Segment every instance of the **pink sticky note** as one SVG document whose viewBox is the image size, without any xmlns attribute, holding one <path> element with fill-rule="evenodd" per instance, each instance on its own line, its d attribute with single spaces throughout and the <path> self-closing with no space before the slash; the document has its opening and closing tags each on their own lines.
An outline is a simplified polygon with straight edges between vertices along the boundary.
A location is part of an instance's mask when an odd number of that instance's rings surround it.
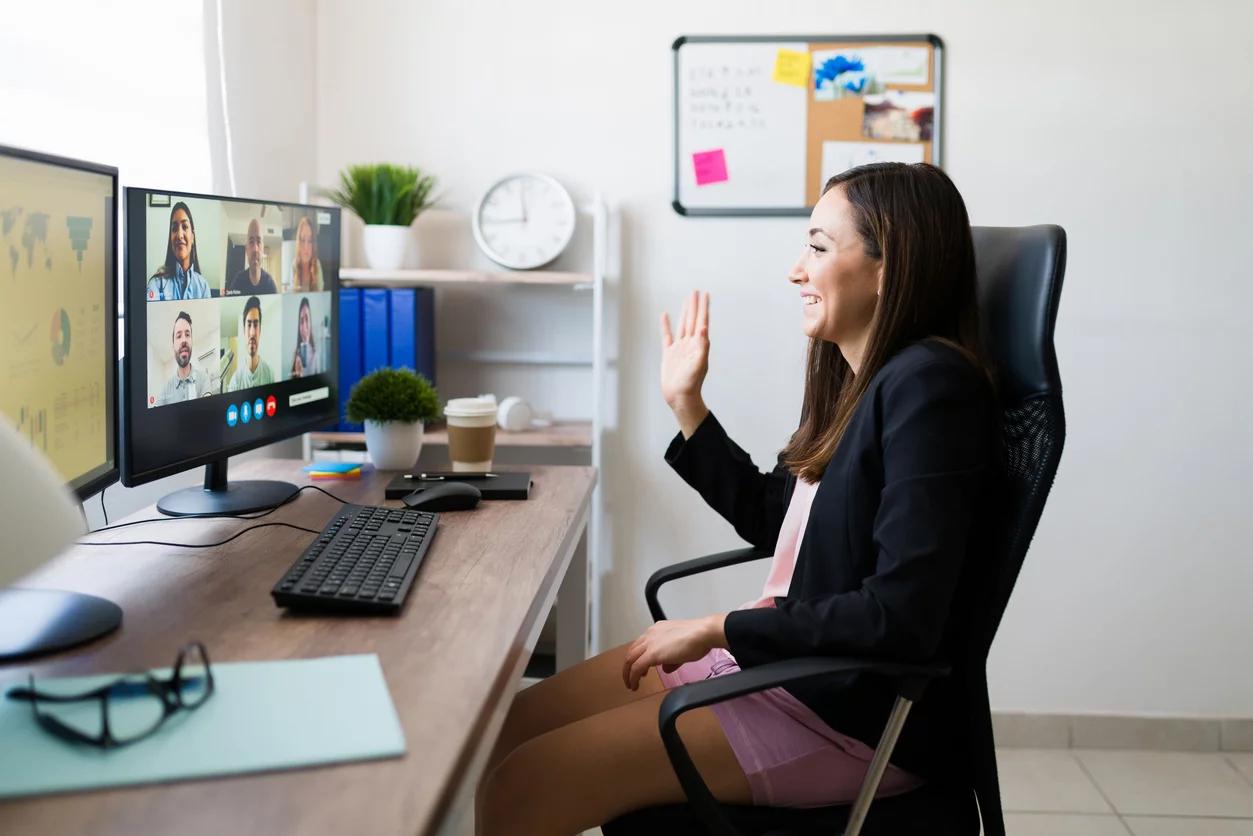
<svg viewBox="0 0 1253 836">
<path fill-rule="evenodd" d="M 728 176 L 725 156 L 723 148 L 709 151 L 693 153 L 693 160 L 695 171 L 696 182 L 698 186 L 728 181 Z"/>
</svg>

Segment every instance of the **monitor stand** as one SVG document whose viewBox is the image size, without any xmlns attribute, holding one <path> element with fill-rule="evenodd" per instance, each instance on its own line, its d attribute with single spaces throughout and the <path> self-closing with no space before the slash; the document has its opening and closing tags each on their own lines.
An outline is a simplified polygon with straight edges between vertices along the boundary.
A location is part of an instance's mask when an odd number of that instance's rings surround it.
<svg viewBox="0 0 1253 836">
<path fill-rule="evenodd" d="M 116 603 L 98 597 L 81 593 L 55 590 L 8 588 L 0 590 L 0 664 L 21 658 L 46 655 L 70 648 L 105 636 L 118 628 L 122 620 L 122 610 Z"/>
<path fill-rule="evenodd" d="M 272 509 L 292 497 L 298 490 L 297 486 L 288 482 L 265 480 L 254 480 L 227 482 L 227 458 L 210 462 L 206 467 L 203 488 L 187 488 L 167 495 L 158 501 L 157 508 L 161 513 L 172 516 L 211 515 L 237 515 Z"/>
</svg>

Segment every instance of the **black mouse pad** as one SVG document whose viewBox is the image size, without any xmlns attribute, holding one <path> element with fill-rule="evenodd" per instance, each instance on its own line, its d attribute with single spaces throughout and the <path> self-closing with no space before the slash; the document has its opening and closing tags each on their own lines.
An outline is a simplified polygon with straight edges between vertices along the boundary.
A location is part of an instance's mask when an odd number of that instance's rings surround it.
<svg viewBox="0 0 1253 836">
<path fill-rule="evenodd" d="M 386 488 L 385 498 L 390 499 L 400 499 L 421 488 L 434 486 L 449 481 L 457 481 L 472 485 L 479 490 L 483 500 L 528 500 L 532 482 L 530 472 L 500 472 L 492 476 L 486 476 L 475 474 L 444 472 L 425 472 L 418 474 L 399 474 L 393 478 Z"/>
</svg>

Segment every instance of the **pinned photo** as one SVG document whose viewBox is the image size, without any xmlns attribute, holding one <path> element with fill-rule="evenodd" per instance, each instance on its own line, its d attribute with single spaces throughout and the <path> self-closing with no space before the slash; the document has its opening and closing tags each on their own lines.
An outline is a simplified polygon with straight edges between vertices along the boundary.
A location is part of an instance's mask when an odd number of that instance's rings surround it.
<svg viewBox="0 0 1253 836">
<path fill-rule="evenodd" d="M 839 141 L 824 141 L 822 145 L 821 169 L 819 182 L 820 190 L 831 177 L 858 166 L 882 162 L 898 162 L 912 164 L 925 162 L 925 145 L 918 143 L 857 142 Z"/>
<path fill-rule="evenodd" d="M 865 62 L 857 50 L 845 51 L 824 50 L 812 52 L 815 87 L 814 101 L 831 101 L 850 96 L 859 96 L 869 92 L 877 92 L 877 83 L 872 74 L 867 71 Z"/>
<path fill-rule="evenodd" d="M 929 51 L 924 47 L 865 47 L 836 50 L 816 50 L 812 53 L 815 101 L 831 101 L 850 96 L 876 95 L 884 92 L 888 85 L 925 85 L 929 83 Z"/>
<path fill-rule="evenodd" d="M 928 141 L 932 140 L 935 96 L 929 92 L 909 92 L 889 90 L 884 93 L 864 96 L 863 137 L 880 140 Z"/>
</svg>

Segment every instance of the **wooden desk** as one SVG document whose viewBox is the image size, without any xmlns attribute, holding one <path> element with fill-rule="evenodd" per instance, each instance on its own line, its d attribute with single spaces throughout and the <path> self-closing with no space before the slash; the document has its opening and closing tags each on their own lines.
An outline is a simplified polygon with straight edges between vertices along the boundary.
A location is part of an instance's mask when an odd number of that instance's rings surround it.
<svg viewBox="0 0 1253 836">
<path fill-rule="evenodd" d="M 0 803 L 0 834 L 232 834 L 427 834 L 453 824 L 467 804 L 560 585 L 558 665 L 582 657 L 586 647 L 586 576 L 585 530 L 596 473 L 591 467 L 533 468 L 532 498 L 525 502 L 485 502 L 475 511 L 442 513 L 440 527 L 399 618 L 290 615 L 273 604 L 269 591 L 313 536 L 282 527 L 260 529 L 219 548 L 193 550 L 150 546 L 76 547 L 23 581 L 22 586 L 71 589 L 108 597 L 124 608 L 124 625 L 113 637 L 32 665 L 0 666 L 0 688 L 25 679 L 28 669 L 40 676 L 62 676 L 167 666 L 185 640 L 202 639 L 216 663 L 377 652 L 406 735 L 409 753 L 401 759 L 39 798 Z M 255 523 L 232 520 L 183 520 L 129 527 L 90 538 L 213 543 Z M 341 506 L 318 492 L 310 491 L 265 519 L 320 529 Z M 316 484 L 354 503 L 380 504 L 389 474 L 369 473 L 359 481 L 321 480 Z M 232 477 L 280 479 L 308 485 L 298 460 L 254 460 L 232 464 Z M 159 516 L 150 507 L 132 516 L 134 520 Z"/>
</svg>

